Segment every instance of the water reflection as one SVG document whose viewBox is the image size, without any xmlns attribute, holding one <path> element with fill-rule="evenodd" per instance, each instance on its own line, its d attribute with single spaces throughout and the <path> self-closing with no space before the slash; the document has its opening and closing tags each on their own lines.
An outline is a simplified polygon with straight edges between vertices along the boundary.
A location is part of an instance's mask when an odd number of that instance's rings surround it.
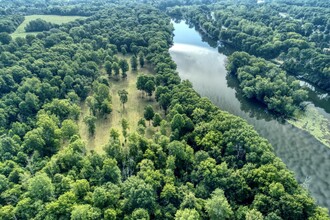
<svg viewBox="0 0 330 220">
<path fill-rule="evenodd" d="M 304 183 L 307 178 L 310 181 L 309 186 L 309 190 L 319 204 L 330 208 L 330 149 L 325 146 L 308 133 L 293 126 L 287 123 L 265 110 L 265 106 L 245 98 L 239 88 L 236 78 L 227 75 L 225 67 L 226 56 L 223 54 L 219 54 L 217 48 L 211 48 L 205 41 L 198 32 L 197 32 L 182 22 L 175 25 L 175 29 L 174 46 L 169 50 L 173 59 L 177 64 L 179 74 L 182 79 L 189 79 L 193 84 L 195 90 L 202 96 L 206 96 L 216 105 L 222 109 L 247 120 L 249 124 L 253 125 L 260 135 L 266 138 L 273 146 L 276 155 L 281 158 L 290 170 L 294 171 L 296 178 L 300 184 Z M 329 117 L 327 111 L 328 103 L 319 99 L 320 103 L 316 102 L 316 106 L 319 106 L 319 110 Z M 311 95 L 310 99 L 312 102 L 317 99 Z M 325 110 L 321 109 L 321 106 L 325 106 Z"/>
<path fill-rule="evenodd" d="M 240 102 L 240 109 L 248 114 L 250 118 L 257 118 L 255 119 L 260 120 L 262 119 L 266 121 L 276 120 L 280 123 L 284 124 L 285 123 L 285 119 L 281 117 L 275 115 L 269 112 L 264 104 L 261 103 L 254 100 L 249 99 L 244 96 L 242 91 L 239 86 L 239 83 L 236 77 L 232 76 L 234 75 L 227 74 L 226 77 L 227 85 L 229 88 L 233 88 L 236 92 L 235 95 L 236 99 Z"/>
</svg>

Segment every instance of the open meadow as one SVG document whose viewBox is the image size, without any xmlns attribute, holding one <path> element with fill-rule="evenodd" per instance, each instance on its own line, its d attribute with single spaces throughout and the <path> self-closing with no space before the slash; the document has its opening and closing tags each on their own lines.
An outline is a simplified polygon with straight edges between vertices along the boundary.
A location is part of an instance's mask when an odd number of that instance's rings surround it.
<svg viewBox="0 0 330 220">
<path fill-rule="evenodd" d="M 36 34 L 40 32 L 31 32 L 27 33 L 25 30 L 26 25 L 31 21 L 34 20 L 39 19 L 39 18 L 51 23 L 58 24 L 68 23 L 74 21 L 78 19 L 84 19 L 87 17 L 77 16 L 68 16 L 50 15 L 28 15 L 30 16 L 25 16 L 25 20 L 23 21 L 21 25 L 19 25 L 15 32 L 12 34 L 10 35 L 14 38 L 20 37 L 24 37 L 28 34 Z"/>
</svg>

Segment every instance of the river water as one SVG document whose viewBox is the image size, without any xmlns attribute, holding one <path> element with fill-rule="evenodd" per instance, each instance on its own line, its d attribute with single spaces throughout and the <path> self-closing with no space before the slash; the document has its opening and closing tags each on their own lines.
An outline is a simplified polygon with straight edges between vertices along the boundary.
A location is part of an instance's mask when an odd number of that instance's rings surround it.
<svg viewBox="0 0 330 220">
<path fill-rule="evenodd" d="M 326 207 L 330 209 L 330 149 L 324 145 L 307 132 L 297 128 L 290 124 L 282 120 L 278 119 L 267 111 L 264 106 L 244 98 L 238 87 L 238 83 L 236 79 L 228 75 L 225 66 L 226 56 L 218 51 L 214 42 L 210 41 L 204 36 L 183 22 L 178 23 L 173 23 L 175 30 L 174 44 L 170 51 L 173 60 L 176 62 L 181 79 L 187 79 L 192 82 L 195 90 L 202 96 L 206 96 L 221 109 L 243 118 L 256 129 L 258 133 L 269 141 L 273 146 L 276 155 L 281 158 L 288 168 L 294 172 L 298 182 L 306 186 L 319 205 Z M 309 96 L 309 100 L 326 118 L 330 118 L 330 114 L 329 96 L 310 86 Z"/>
</svg>

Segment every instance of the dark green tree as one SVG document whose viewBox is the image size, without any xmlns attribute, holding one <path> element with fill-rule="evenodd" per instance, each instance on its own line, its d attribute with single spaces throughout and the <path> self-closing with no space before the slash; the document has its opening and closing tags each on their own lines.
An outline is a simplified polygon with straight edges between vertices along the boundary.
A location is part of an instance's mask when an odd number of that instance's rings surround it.
<svg viewBox="0 0 330 220">
<path fill-rule="evenodd" d="M 94 135 L 95 134 L 96 124 L 96 119 L 98 119 L 94 116 L 86 116 L 84 119 L 84 121 L 86 124 L 88 128 L 89 133 L 90 135 Z"/>
<path fill-rule="evenodd" d="M 143 53 L 139 53 L 139 63 L 141 68 L 143 68 L 145 63 L 144 53 L 143 55 Z"/>
<path fill-rule="evenodd" d="M 150 98 L 152 95 L 152 94 L 155 90 L 155 82 L 152 80 L 148 80 L 146 84 L 145 83 L 145 87 L 144 89 Z"/>
<path fill-rule="evenodd" d="M 123 106 L 124 109 L 126 107 L 124 106 L 125 104 L 128 100 L 128 93 L 124 88 L 123 90 L 119 90 L 118 93 L 120 100 Z"/>
<path fill-rule="evenodd" d="M 127 77 L 127 72 L 129 69 L 129 65 L 126 59 L 122 59 L 119 61 L 119 65 L 122 71 L 122 77 L 125 78 Z"/>
<path fill-rule="evenodd" d="M 149 127 L 150 125 L 150 120 L 152 120 L 155 114 L 152 106 L 150 105 L 149 105 L 145 107 L 144 110 L 144 117 L 148 122 L 149 120 Z"/>
<path fill-rule="evenodd" d="M 31 197 L 37 200 L 48 201 L 53 197 L 54 193 L 54 187 L 52 183 L 50 178 L 44 173 L 39 173 L 41 174 L 38 174 L 34 177 L 29 180 L 28 189 L 28 191 Z"/>
<path fill-rule="evenodd" d="M 136 56 L 132 56 L 131 59 L 131 66 L 133 71 L 136 71 L 138 66 L 137 56 L 136 58 Z"/>
<path fill-rule="evenodd" d="M 112 69 L 114 72 L 114 74 L 117 78 L 119 76 L 120 72 L 120 67 L 117 62 L 113 62 L 112 65 Z"/>
<path fill-rule="evenodd" d="M 155 113 L 153 119 L 153 126 L 155 127 L 160 126 L 160 124 L 162 120 L 162 118 L 159 113 Z"/>
<path fill-rule="evenodd" d="M 104 65 L 106 71 L 109 76 L 113 75 L 112 74 L 112 63 L 110 61 L 106 61 Z"/>
</svg>

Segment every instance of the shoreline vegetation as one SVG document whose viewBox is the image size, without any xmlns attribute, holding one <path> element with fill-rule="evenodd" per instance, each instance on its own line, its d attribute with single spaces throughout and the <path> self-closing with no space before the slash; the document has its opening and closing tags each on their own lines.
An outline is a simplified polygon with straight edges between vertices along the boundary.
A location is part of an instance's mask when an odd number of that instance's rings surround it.
<svg viewBox="0 0 330 220">
<path fill-rule="evenodd" d="M 291 119 L 287 119 L 286 121 L 294 126 L 307 132 L 316 138 L 316 139 L 329 148 L 330 148 L 330 124 L 329 120 L 319 113 L 316 108 L 310 105 L 309 104 L 304 112 L 300 112 L 300 114 L 297 114 L 295 118 Z"/>
<path fill-rule="evenodd" d="M 329 84 L 330 68 L 329 64 L 330 60 L 329 49 L 330 27 L 326 18 L 328 11 L 328 7 L 320 8 L 319 15 L 321 20 L 318 23 L 314 17 L 317 15 L 308 10 L 310 6 L 307 1 L 300 4 L 296 2 L 289 4 L 285 1 L 280 3 L 250 4 L 241 3 L 240 7 L 236 7 L 230 2 L 224 2 L 220 4 L 211 4 L 206 6 L 200 5 L 189 5 L 177 7 L 171 7 L 167 9 L 167 13 L 173 17 L 186 20 L 201 28 L 205 33 L 217 41 L 223 41 L 230 45 L 238 51 L 243 51 L 255 56 L 263 58 L 267 60 L 276 60 L 281 63 L 280 68 L 295 76 L 300 76 L 310 82 L 329 92 L 330 88 Z M 301 18 L 300 10 L 305 12 L 305 20 L 299 19 L 288 19 L 279 15 L 278 10 L 284 10 L 289 11 L 293 16 Z M 318 33 L 321 36 L 315 37 Z"/>
<path fill-rule="evenodd" d="M 278 114 L 283 114 L 285 108 L 289 109 L 286 114 L 284 112 L 285 120 L 286 121 L 294 126 L 307 132 L 314 137 L 323 144 L 329 148 L 330 148 L 330 121 L 320 114 L 316 109 L 309 105 L 305 106 L 304 102 L 307 97 L 307 92 L 304 87 L 298 86 L 298 83 L 297 78 L 295 82 L 291 79 L 290 81 L 297 85 L 297 86 L 288 86 L 292 88 L 297 91 L 296 95 L 292 95 L 296 98 L 300 100 L 292 105 L 287 102 L 288 100 L 281 102 L 277 102 L 278 108 L 274 105 L 269 104 L 269 98 L 266 106 L 271 107 L 271 111 Z M 243 52 L 237 52 L 229 56 L 229 60 L 233 60 L 228 62 L 227 68 L 228 70 L 228 65 L 231 66 L 229 69 L 235 68 L 235 73 L 231 73 L 237 75 L 237 71 L 239 66 L 250 65 L 259 68 L 258 64 L 255 64 L 257 60 L 255 57 Z M 253 98 L 265 104 L 265 101 L 263 97 L 256 98 L 258 92 L 264 93 L 265 89 L 271 89 L 265 85 L 264 89 L 259 86 L 259 90 L 253 92 L 253 89 L 246 88 L 246 85 L 252 86 L 256 86 L 256 83 L 261 83 L 258 80 L 253 83 L 249 82 L 244 82 L 245 78 L 241 76 L 241 88 L 247 98 Z M 264 64 L 266 63 L 274 69 L 277 69 L 277 72 L 281 72 L 278 67 L 275 67 L 275 65 L 271 64 L 271 61 L 266 61 L 262 59 L 261 60 Z M 258 69 L 254 69 L 254 73 L 250 67 L 250 70 L 253 74 L 257 74 L 263 75 Z M 236 67 L 234 67 L 235 56 L 240 57 L 235 60 L 237 60 Z M 204 28 L 202 33 L 210 36 Z M 279 62 L 283 65 L 283 61 L 276 60 L 277 64 Z M 291 74 L 287 74 L 287 77 L 292 78 Z M 252 78 L 248 76 L 247 80 L 251 80 Z M 255 62 L 249 61 L 255 58 Z M 278 89 L 273 90 L 278 92 Z M 245 59 L 241 58 L 245 56 Z M 268 82 L 270 83 L 272 79 Z M 280 95 L 283 97 L 283 94 Z M 242 68 L 242 72 L 244 71 Z M 251 76 L 251 72 L 249 73 Z"/>
<path fill-rule="evenodd" d="M 20 219 L 96 219 L 234 219 L 241 220 L 252 219 L 315 220 L 329 220 L 328 210 L 317 205 L 307 190 L 296 181 L 294 175 L 274 153 L 271 144 L 263 138 L 244 120 L 221 110 L 196 92 L 189 81 L 181 81 L 168 49 L 173 42 L 173 27 L 169 16 L 152 5 L 123 0 L 119 3 L 93 2 L 82 3 L 73 1 L 63 2 L 63 6 L 47 5 L 45 11 L 60 11 L 66 13 L 77 11 L 94 14 L 84 21 L 60 25 L 58 29 L 15 39 L 8 38 L 8 33 L 2 34 L 0 39 L 1 45 L 0 75 L 1 89 L 0 104 L 1 108 L 0 147 L 0 218 L 5 220 Z M 130 120 L 121 120 L 122 134 L 116 128 L 108 131 L 109 140 L 104 147 L 104 155 L 90 149 L 79 133 L 79 122 L 81 115 L 80 103 L 85 102 L 89 109 L 83 119 L 90 136 L 95 136 L 97 121 L 111 116 L 118 106 L 134 108 L 124 96 L 131 85 L 111 84 L 111 77 L 122 80 L 130 77 L 128 61 L 120 54 L 132 56 L 131 63 L 132 70 L 137 69 L 137 61 L 142 67 L 145 63 L 153 68 L 152 76 L 138 77 L 133 93 L 140 89 L 150 99 L 154 98 L 162 109 L 155 112 L 151 104 L 143 108 L 143 119 L 136 122 L 137 130 L 128 132 Z M 153 133 L 145 132 L 145 128 L 152 125 L 158 129 Z M 31 3 L 36 11 L 41 10 L 40 5 Z M 13 13 L 21 9 L 13 7 Z M 121 90 L 114 94 L 119 85 Z M 198 4 L 197 0 L 188 4 Z"/>
</svg>

